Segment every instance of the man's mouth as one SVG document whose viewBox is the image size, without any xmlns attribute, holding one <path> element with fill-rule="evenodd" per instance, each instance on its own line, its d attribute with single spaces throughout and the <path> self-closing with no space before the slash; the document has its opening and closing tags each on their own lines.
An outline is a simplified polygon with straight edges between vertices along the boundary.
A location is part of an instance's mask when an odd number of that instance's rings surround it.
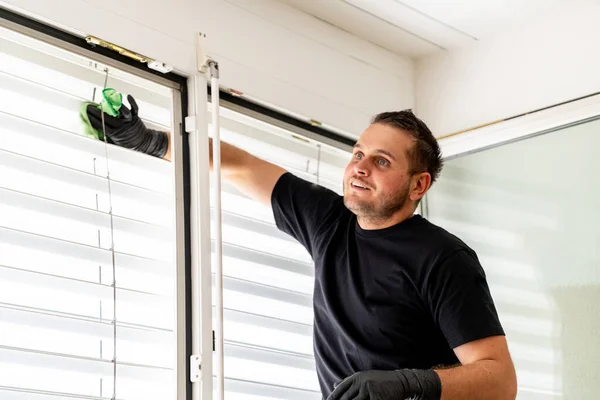
<svg viewBox="0 0 600 400">
<path fill-rule="evenodd" d="M 370 190 L 370 188 L 366 185 L 358 181 L 352 181 L 350 186 L 358 190 Z"/>
</svg>

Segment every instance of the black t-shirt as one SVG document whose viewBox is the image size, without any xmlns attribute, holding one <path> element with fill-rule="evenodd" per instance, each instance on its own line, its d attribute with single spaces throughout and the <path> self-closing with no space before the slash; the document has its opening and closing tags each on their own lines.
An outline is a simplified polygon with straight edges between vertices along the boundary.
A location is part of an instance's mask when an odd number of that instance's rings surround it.
<svg viewBox="0 0 600 400">
<path fill-rule="evenodd" d="M 436 366 L 457 364 L 458 360 L 452 349 L 473 340 L 504 334 L 481 266 L 474 251 L 456 237 L 418 215 L 388 228 L 377 230 L 363 230 L 357 223 L 356 216 L 345 207 L 342 197 L 334 192 L 286 173 L 278 181 L 272 194 L 272 206 L 277 226 L 298 240 L 310 253 L 315 263 L 314 310 L 314 351 L 319 382 L 325 399 L 331 392 L 334 384 L 358 371 L 410 368 L 428 369 Z"/>
</svg>

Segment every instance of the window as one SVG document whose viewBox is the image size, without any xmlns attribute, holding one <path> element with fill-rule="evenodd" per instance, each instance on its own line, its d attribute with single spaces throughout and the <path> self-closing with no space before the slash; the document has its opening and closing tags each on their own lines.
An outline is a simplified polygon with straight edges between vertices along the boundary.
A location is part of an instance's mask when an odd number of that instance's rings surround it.
<svg viewBox="0 0 600 400">
<path fill-rule="evenodd" d="M 322 399 L 315 371 L 312 343 L 312 326 L 313 320 L 312 301 L 314 269 L 310 255 L 298 242 L 276 228 L 271 209 L 245 197 L 224 182 L 222 194 L 223 286 L 225 358 L 224 362 L 226 399 Z M 246 150 L 259 157 L 282 166 L 292 173 L 341 193 L 343 172 L 350 156 L 350 152 L 308 139 L 300 134 L 278 127 L 225 107 L 221 107 L 221 139 Z"/>
<path fill-rule="evenodd" d="M 430 220 L 458 235 L 477 252 L 487 276 L 491 292 L 506 332 L 509 348 L 516 367 L 519 384 L 518 398 L 525 400 L 591 399 L 596 397 L 599 390 L 597 361 L 600 355 L 598 343 L 600 266 L 598 248 L 600 241 L 600 186 L 595 176 L 598 164 L 596 150 L 600 144 L 600 122 L 596 116 L 527 138 L 469 152 L 447 161 L 439 180 L 428 194 Z M 530 127 L 523 121 L 524 130 Z M 517 131 L 512 125 L 508 130 Z"/>
<path fill-rule="evenodd" d="M 111 399 L 115 393 L 117 399 L 175 399 L 176 250 L 175 164 L 82 136 L 78 112 L 83 101 L 100 100 L 101 90 L 106 86 L 135 97 L 140 107 L 140 115 L 150 127 L 172 132 L 178 116 L 172 112 L 177 92 L 168 87 L 4 28 L 0 28 L 0 399 L 42 397 Z"/>
</svg>

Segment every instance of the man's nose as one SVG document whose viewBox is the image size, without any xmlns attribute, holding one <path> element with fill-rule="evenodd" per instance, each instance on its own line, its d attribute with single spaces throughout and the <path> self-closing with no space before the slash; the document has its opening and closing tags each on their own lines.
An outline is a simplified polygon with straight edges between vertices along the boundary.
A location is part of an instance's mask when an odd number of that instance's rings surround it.
<svg viewBox="0 0 600 400">
<path fill-rule="evenodd" d="M 366 160 L 363 159 L 354 164 L 354 170 L 355 174 L 362 176 L 368 176 L 369 174 L 369 170 L 367 165 Z"/>
</svg>

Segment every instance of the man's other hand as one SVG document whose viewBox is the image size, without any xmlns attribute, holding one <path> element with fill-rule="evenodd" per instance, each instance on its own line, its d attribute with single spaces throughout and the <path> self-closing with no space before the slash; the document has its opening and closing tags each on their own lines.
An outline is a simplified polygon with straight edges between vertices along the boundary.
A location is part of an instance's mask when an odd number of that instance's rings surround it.
<svg viewBox="0 0 600 400">
<path fill-rule="evenodd" d="M 431 370 L 417 370 L 403 369 L 405 370 L 387 371 L 381 371 L 375 370 L 358 372 L 352 375 L 337 385 L 327 400 L 403 400 L 407 399 L 424 400 L 439 400 L 441 396 L 441 383 L 437 373 Z"/>
</svg>

